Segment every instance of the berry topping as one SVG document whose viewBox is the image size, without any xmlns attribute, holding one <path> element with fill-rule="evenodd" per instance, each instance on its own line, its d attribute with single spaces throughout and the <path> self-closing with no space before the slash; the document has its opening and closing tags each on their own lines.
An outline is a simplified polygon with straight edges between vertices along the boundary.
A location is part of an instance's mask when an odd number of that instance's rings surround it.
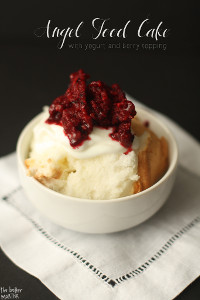
<svg viewBox="0 0 200 300">
<path fill-rule="evenodd" d="M 94 126 L 106 128 L 112 127 L 112 132 L 109 136 L 113 139 L 120 142 L 120 144 L 126 148 L 130 148 L 134 138 L 134 136 L 131 131 L 131 120 L 136 114 L 135 107 L 133 103 L 127 100 L 124 93 L 117 84 L 114 84 L 110 87 L 100 81 L 94 81 L 87 85 L 86 80 L 90 77 L 82 71 L 84 70 L 80 70 L 70 75 L 70 83 L 68 88 L 64 95 L 56 98 L 51 105 L 49 109 L 49 117 L 46 122 L 49 124 L 55 124 L 63 126 L 65 134 L 66 134 L 72 147 L 80 146 L 84 141 L 89 139 L 89 135 L 92 131 Z"/>
</svg>

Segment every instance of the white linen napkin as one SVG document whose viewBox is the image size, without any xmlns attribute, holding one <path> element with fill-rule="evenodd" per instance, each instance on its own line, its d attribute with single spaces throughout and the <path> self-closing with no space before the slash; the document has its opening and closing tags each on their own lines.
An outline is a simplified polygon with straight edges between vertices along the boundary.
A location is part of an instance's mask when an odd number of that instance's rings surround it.
<svg viewBox="0 0 200 300">
<path fill-rule="evenodd" d="M 196 140 L 172 121 L 159 113 L 150 110 L 172 130 L 178 142 L 180 154 L 180 158 L 176 181 L 172 192 L 166 203 L 159 212 L 144 223 L 134 228 L 118 233 L 99 235 L 84 234 L 65 229 L 50 222 L 35 209 L 27 199 L 20 185 L 17 170 L 16 155 L 12 154 L 0 159 L 0 245 L 11 260 L 26 271 L 40 279 L 59 299 L 90 299 L 141 300 L 172 299 L 196 278 L 200 275 L 200 145 Z M 134 100 L 137 109 L 140 104 Z"/>
</svg>

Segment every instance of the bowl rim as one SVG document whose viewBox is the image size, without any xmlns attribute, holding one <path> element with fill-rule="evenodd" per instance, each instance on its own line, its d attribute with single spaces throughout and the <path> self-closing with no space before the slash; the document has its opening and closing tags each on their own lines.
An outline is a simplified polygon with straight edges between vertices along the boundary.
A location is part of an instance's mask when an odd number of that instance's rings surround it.
<svg viewBox="0 0 200 300">
<path fill-rule="evenodd" d="M 17 154 L 17 158 L 19 165 L 23 168 L 25 177 L 26 175 L 30 181 L 40 189 L 41 189 L 45 192 L 50 193 L 61 199 L 66 200 L 70 200 L 83 203 L 83 202 L 88 203 L 93 203 L 97 204 L 101 203 L 109 203 L 116 202 L 133 201 L 155 189 L 169 178 L 175 170 L 177 166 L 178 162 L 178 148 L 176 140 L 174 136 L 167 126 L 167 125 L 162 122 L 159 118 L 147 109 L 142 108 L 138 106 L 136 109 L 138 113 L 143 112 L 153 120 L 158 123 L 158 124 L 164 131 L 167 135 L 169 139 L 168 143 L 171 143 L 174 151 L 173 151 L 171 160 L 168 168 L 165 174 L 154 184 L 150 187 L 136 194 L 131 195 L 118 198 L 100 200 L 102 199 L 92 199 L 80 198 L 62 194 L 47 187 L 38 181 L 33 177 L 28 177 L 26 174 L 26 168 L 24 163 L 21 158 L 22 143 L 24 136 L 28 133 L 32 126 L 36 121 L 40 119 L 44 112 L 42 112 L 37 115 L 30 121 L 29 121 L 20 134 L 17 143 L 16 150 Z"/>
</svg>

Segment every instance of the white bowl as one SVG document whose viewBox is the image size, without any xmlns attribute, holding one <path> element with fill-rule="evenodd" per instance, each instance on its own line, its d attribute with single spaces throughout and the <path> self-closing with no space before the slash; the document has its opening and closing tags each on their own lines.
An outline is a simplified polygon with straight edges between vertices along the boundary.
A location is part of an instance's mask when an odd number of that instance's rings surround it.
<svg viewBox="0 0 200 300">
<path fill-rule="evenodd" d="M 37 209 L 55 223 L 60 225 L 66 228 L 82 232 L 91 233 L 106 233 L 115 232 L 127 229 L 142 223 L 158 211 L 164 203 L 171 192 L 175 177 L 178 154 L 177 145 L 173 136 L 166 126 L 162 123 L 152 114 L 142 109 L 137 109 L 137 116 L 143 121 L 149 120 L 150 127 L 159 137 L 164 136 L 168 142 L 169 150 L 169 168 L 163 177 L 155 184 L 149 188 L 137 194 L 120 198 L 108 200 L 96 200 L 82 199 L 64 195 L 49 189 L 33 178 L 26 175 L 26 168 L 23 161 L 27 158 L 32 134 L 32 129 L 40 119 L 42 114 L 35 117 L 23 130 L 19 138 L 17 146 L 17 155 L 19 172 L 21 183 L 28 197 Z"/>
</svg>

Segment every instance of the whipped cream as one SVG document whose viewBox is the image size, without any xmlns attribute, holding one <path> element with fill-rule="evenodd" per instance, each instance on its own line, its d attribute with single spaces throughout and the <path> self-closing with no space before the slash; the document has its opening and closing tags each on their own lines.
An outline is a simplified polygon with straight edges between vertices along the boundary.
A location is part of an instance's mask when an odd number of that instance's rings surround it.
<svg viewBox="0 0 200 300">
<path fill-rule="evenodd" d="M 125 153 L 127 149 L 122 146 L 119 142 L 112 139 L 109 135 L 112 131 L 112 128 L 108 129 L 94 127 L 92 132 L 89 136 L 90 139 L 83 142 L 81 146 L 74 148 L 70 146 L 69 140 L 67 136 L 64 132 L 63 126 L 58 125 L 45 123 L 49 115 L 46 107 L 39 123 L 34 127 L 33 132 L 33 138 L 31 146 L 32 151 L 31 156 L 50 156 L 56 160 L 61 158 L 67 154 L 75 158 L 80 159 L 86 159 L 104 155 L 116 153 L 120 154 Z M 137 150 L 139 146 L 139 142 L 137 137 L 135 136 L 132 146 L 133 150 Z"/>
</svg>

